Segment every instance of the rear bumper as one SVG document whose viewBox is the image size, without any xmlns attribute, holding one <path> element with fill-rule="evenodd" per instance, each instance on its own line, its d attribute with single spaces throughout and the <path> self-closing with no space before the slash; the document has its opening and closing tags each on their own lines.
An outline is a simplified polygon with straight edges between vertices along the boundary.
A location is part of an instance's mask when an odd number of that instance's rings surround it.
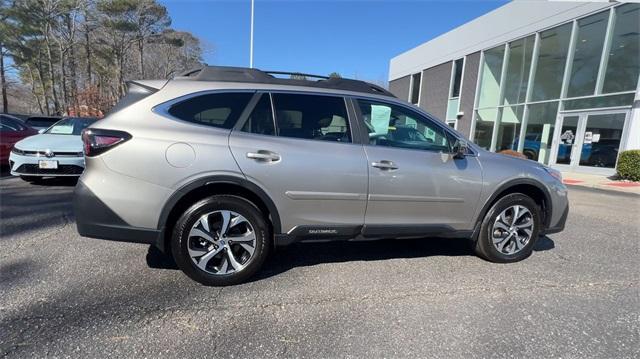
<svg viewBox="0 0 640 359">
<path fill-rule="evenodd" d="M 73 202 L 73 206 L 76 218 L 77 230 L 81 236 L 93 238 L 127 242 L 150 244 L 158 247 L 161 242 L 162 234 L 161 230 L 135 227 L 129 225 L 100 200 L 93 193 L 82 181 L 79 181 L 75 188 Z"/>
</svg>

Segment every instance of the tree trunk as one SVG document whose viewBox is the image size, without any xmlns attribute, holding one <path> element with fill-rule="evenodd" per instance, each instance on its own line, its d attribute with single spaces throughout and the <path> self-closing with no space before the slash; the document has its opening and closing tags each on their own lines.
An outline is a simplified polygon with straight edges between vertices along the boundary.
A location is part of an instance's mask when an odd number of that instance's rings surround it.
<svg viewBox="0 0 640 359">
<path fill-rule="evenodd" d="M 86 73 L 88 85 L 90 85 L 93 83 L 92 78 L 91 55 L 90 36 L 91 29 L 87 28 L 85 32 L 85 43 L 86 63 L 87 61 L 86 68 Z"/>
<path fill-rule="evenodd" d="M 4 48 L 2 44 L 0 44 L 0 80 L 2 91 L 2 96 L 3 112 L 6 113 L 9 111 L 8 104 L 7 87 L 5 75 L 4 58 Z"/>
<path fill-rule="evenodd" d="M 43 96 L 45 104 L 46 114 L 49 115 L 51 114 L 50 110 L 49 97 L 47 96 L 46 89 L 47 88 L 44 80 L 42 74 L 43 71 L 41 67 L 42 67 L 42 63 L 38 61 L 38 67 L 36 68 L 41 86 L 42 88 Z"/>
<path fill-rule="evenodd" d="M 38 105 L 40 113 L 44 113 L 41 100 L 40 99 L 37 93 L 36 88 L 34 75 L 31 66 L 27 65 L 27 68 L 29 72 L 31 81 L 31 87 L 32 93 L 34 96 Z"/>
<path fill-rule="evenodd" d="M 54 68 L 53 63 L 53 58 L 51 50 L 51 46 L 49 36 L 49 26 L 47 23 L 45 34 L 45 39 L 47 54 L 48 67 L 50 79 L 51 87 L 52 94 L 54 103 L 54 110 L 55 114 L 60 114 L 60 105 L 56 89 L 56 85 Z"/>
<path fill-rule="evenodd" d="M 63 101 L 62 108 L 63 114 L 68 112 L 69 102 L 69 95 L 67 85 L 67 80 L 65 60 L 65 51 L 63 48 L 61 43 L 59 43 L 59 48 L 60 54 L 59 63 L 61 75 L 61 80 L 63 96 Z"/>
<path fill-rule="evenodd" d="M 140 38 L 138 42 L 138 46 L 140 58 L 139 67 L 140 65 L 140 73 L 141 79 L 145 79 L 144 62 L 144 38 Z"/>
<path fill-rule="evenodd" d="M 75 112 L 78 113 L 78 92 L 76 64 L 75 41 L 75 30 L 74 23 L 71 17 L 67 15 L 66 18 L 67 26 L 71 39 L 69 46 L 70 57 L 69 58 L 69 66 L 71 82 L 71 97 L 72 101 L 71 104 Z"/>
</svg>

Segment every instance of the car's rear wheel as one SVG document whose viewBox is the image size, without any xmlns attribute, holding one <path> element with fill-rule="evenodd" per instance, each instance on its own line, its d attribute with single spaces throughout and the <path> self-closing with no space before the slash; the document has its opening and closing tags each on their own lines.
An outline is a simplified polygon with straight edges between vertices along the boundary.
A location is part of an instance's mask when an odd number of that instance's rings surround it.
<svg viewBox="0 0 640 359">
<path fill-rule="evenodd" d="M 192 279 L 206 285 L 219 286 L 236 284 L 245 281 L 260 269 L 268 253 L 268 227 L 262 213 L 251 203 L 240 197 L 224 195 L 218 195 L 201 200 L 187 209 L 177 222 L 173 232 L 171 246 L 173 256 L 180 269 Z"/>
<path fill-rule="evenodd" d="M 514 193 L 505 196 L 498 200 L 489 210 L 482 221 L 479 234 L 475 246 L 475 252 L 480 256 L 490 261 L 505 263 L 519 261 L 526 258 L 530 255 L 537 240 L 541 224 L 540 209 L 533 199 L 521 193 Z"/>
</svg>

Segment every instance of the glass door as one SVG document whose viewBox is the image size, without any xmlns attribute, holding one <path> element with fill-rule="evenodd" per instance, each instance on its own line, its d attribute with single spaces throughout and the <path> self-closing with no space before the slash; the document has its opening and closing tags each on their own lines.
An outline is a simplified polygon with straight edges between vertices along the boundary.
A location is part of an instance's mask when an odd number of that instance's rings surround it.
<svg viewBox="0 0 640 359">
<path fill-rule="evenodd" d="M 559 138 L 555 164 L 571 165 L 573 161 L 572 160 L 574 149 L 576 142 L 580 120 L 580 116 L 564 116 Z"/>
<path fill-rule="evenodd" d="M 624 140 L 625 127 L 628 111 L 597 111 L 563 115 L 561 119 L 560 130 L 556 134 L 557 145 L 553 164 L 567 167 L 565 170 L 608 173 L 615 169 L 618 155 Z"/>
<path fill-rule="evenodd" d="M 626 118 L 626 113 L 614 113 L 610 114 L 586 114 L 586 123 L 582 143 L 582 149 L 580 154 L 579 165 L 583 166 L 607 168 L 615 168 L 620 147 Z"/>
</svg>

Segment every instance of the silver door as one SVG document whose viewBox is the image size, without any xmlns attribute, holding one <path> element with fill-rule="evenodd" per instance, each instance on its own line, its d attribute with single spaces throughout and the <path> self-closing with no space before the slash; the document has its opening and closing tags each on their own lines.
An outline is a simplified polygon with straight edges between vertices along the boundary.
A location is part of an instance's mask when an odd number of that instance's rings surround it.
<svg viewBox="0 0 640 359">
<path fill-rule="evenodd" d="M 339 127 L 334 121 L 324 127 L 325 133 L 319 132 L 316 139 L 296 138 L 292 136 L 305 136 L 301 128 L 296 128 L 300 123 L 300 118 L 284 119 L 288 116 L 300 117 L 297 109 L 284 107 L 278 111 L 278 96 L 285 96 L 289 94 L 274 94 L 274 101 L 278 136 L 252 133 L 249 125 L 242 130 L 234 130 L 230 137 L 230 147 L 235 158 L 247 179 L 258 185 L 271 197 L 278 209 L 282 224 L 282 232 L 289 232 L 294 226 L 313 225 L 323 226 L 338 225 L 358 226 L 363 224 L 366 202 L 367 180 L 367 163 L 362 144 L 352 144 L 349 140 L 336 141 L 337 133 L 344 130 L 349 131 L 344 98 L 308 95 L 290 95 L 294 96 L 308 96 L 310 101 L 303 97 L 288 101 L 290 107 L 308 101 L 309 112 L 302 113 L 301 123 L 306 123 L 309 116 L 319 116 L 318 113 L 334 105 L 337 98 L 341 102 L 344 113 L 334 114 L 334 119 L 343 119 Z M 265 126 L 253 126 L 263 131 Z M 331 104 L 326 104 L 327 99 L 331 99 Z M 270 98 L 267 93 L 262 98 Z M 248 121 L 258 121 L 250 117 Z"/>
<path fill-rule="evenodd" d="M 472 229 L 471 221 L 474 215 L 482 187 L 482 177 L 481 168 L 476 157 L 471 156 L 461 159 L 454 159 L 449 150 L 450 137 L 440 125 L 420 114 L 403 107 L 377 102 L 358 100 L 357 105 L 364 123 L 368 130 L 371 143 L 365 149 L 369 163 L 369 189 L 368 202 L 365 220 L 365 225 L 406 225 L 410 226 L 443 225 L 459 230 Z M 395 146 L 404 146 L 410 148 L 401 148 Z"/>
</svg>

